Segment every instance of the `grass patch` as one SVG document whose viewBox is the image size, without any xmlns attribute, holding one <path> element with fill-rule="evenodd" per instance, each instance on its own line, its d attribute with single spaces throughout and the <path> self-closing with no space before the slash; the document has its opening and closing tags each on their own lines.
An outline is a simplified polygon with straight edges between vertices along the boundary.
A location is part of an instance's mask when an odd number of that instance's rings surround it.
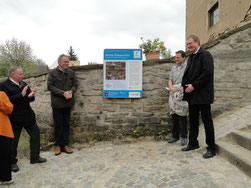
<svg viewBox="0 0 251 188">
<path fill-rule="evenodd" d="M 18 153 L 18 157 L 24 157 L 22 156 L 29 157 L 30 149 L 29 137 L 27 133 L 22 132 L 19 139 L 18 147 L 17 151 Z"/>
</svg>

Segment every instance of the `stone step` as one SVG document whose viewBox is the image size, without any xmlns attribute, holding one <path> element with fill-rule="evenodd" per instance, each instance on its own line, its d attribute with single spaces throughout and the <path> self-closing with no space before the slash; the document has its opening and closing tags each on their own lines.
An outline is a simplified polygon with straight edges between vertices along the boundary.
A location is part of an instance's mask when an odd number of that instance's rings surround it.
<svg viewBox="0 0 251 188">
<path fill-rule="evenodd" d="M 245 148 L 249 150 L 251 150 L 251 132 L 247 131 L 249 132 L 245 131 L 233 131 L 231 134 L 233 139 L 237 142 L 236 143 Z"/>
<path fill-rule="evenodd" d="M 222 141 L 218 141 L 217 143 L 218 147 L 218 154 L 224 157 L 225 158 L 234 165 L 236 166 L 246 174 L 250 177 L 251 177 L 251 151 L 236 144 L 231 143 Z"/>
</svg>

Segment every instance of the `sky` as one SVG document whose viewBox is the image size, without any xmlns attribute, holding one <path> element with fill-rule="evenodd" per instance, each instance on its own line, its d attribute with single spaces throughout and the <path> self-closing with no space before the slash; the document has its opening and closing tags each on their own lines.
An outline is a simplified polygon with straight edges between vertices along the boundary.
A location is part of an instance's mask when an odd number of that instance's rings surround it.
<svg viewBox="0 0 251 188">
<path fill-rule="evenodd" d="M 66 54 L 71 46 L 79 58 L 81 65 L 85 65 L 89 62 L 103 63 L 103 55 L 104 49 L 138 49 L 142 36 L 145 40 L 150 39 L 160 38 L 160 40 L 165 42 L 165 46 L 172 51 L 172 55 L 178 50 L 185 50 L 185 0 L 0 0 L 0 45 L 13 38 L 24 41 L 30 45 L 33 50 L 33 54 L 38 58 L 43 60 L 49 66 L 55 62 L 60 54 Z"/>
</svg>

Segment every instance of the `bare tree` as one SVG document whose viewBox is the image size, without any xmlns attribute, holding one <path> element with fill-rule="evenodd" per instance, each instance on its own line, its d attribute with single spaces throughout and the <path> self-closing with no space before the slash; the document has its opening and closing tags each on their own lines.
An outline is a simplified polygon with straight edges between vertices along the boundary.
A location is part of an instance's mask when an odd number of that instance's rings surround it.
<svg viewBox="0 0 251 188">
<path fill-rule="evenodd" d="M 17 39 L 13 38 L 14 39 L 8 40 L 3 44 L 0 45 L 0 75 L 7 75 L 7 70 L 12 66 L 19 66 L 23 68 L 24 73 L 32 73 L 36 71 L 36 56 L 33 55 L 33 51 L 29 44 L 28 45 L 25 41 L 21 41 Z"/>
<path fill-rule="evenodd" d="M 37 59 L 35 63 L 36 63 L 36 72 L 41 72 L 49 69 L 47 64 L 41 59 Z"/>
</svg>

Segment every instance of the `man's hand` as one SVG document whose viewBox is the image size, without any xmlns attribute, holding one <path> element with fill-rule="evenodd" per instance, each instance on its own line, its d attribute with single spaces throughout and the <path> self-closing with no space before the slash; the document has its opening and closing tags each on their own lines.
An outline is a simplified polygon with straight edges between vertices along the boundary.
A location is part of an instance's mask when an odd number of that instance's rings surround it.
<svg viewBox="0 0 251 188">
<path fill-rule="evenodd" d="M 184 92 L 184 88 L 182 86 L 180 89 L 181 94 L 182 93 Z"/>
<path fill-rule="evenodd" d="M 32 91 L 28 96 L 28 98 L 31 98 L 35 96 L 36 92 L 36 90 Z"/>
<path fill-rule="evenodd" d="M 174 87 L 170 88 L 170 89 L 173 94 L 179 90 L 176 88 L 172 88 Z"/>
<path fill-rule="evenodd" d="M 190 93 L 194 90 L 194 86 L 193 88 L 192 84 L 188 84 L 186 85 L 187 87 L 185 90 L 186 93 Z"/>
<path fill-rule="evenodd" d="M 72 98 L 72 91 L 65 91 L 64 94 L 64 96 L 67 100 Z"/>
<path fill-rule="evenodd" d="M 26 85 L 23 89 L 21 93 L 23 97 L 25 96 L 28 88 L 28 85 Z"/>
</svg>

